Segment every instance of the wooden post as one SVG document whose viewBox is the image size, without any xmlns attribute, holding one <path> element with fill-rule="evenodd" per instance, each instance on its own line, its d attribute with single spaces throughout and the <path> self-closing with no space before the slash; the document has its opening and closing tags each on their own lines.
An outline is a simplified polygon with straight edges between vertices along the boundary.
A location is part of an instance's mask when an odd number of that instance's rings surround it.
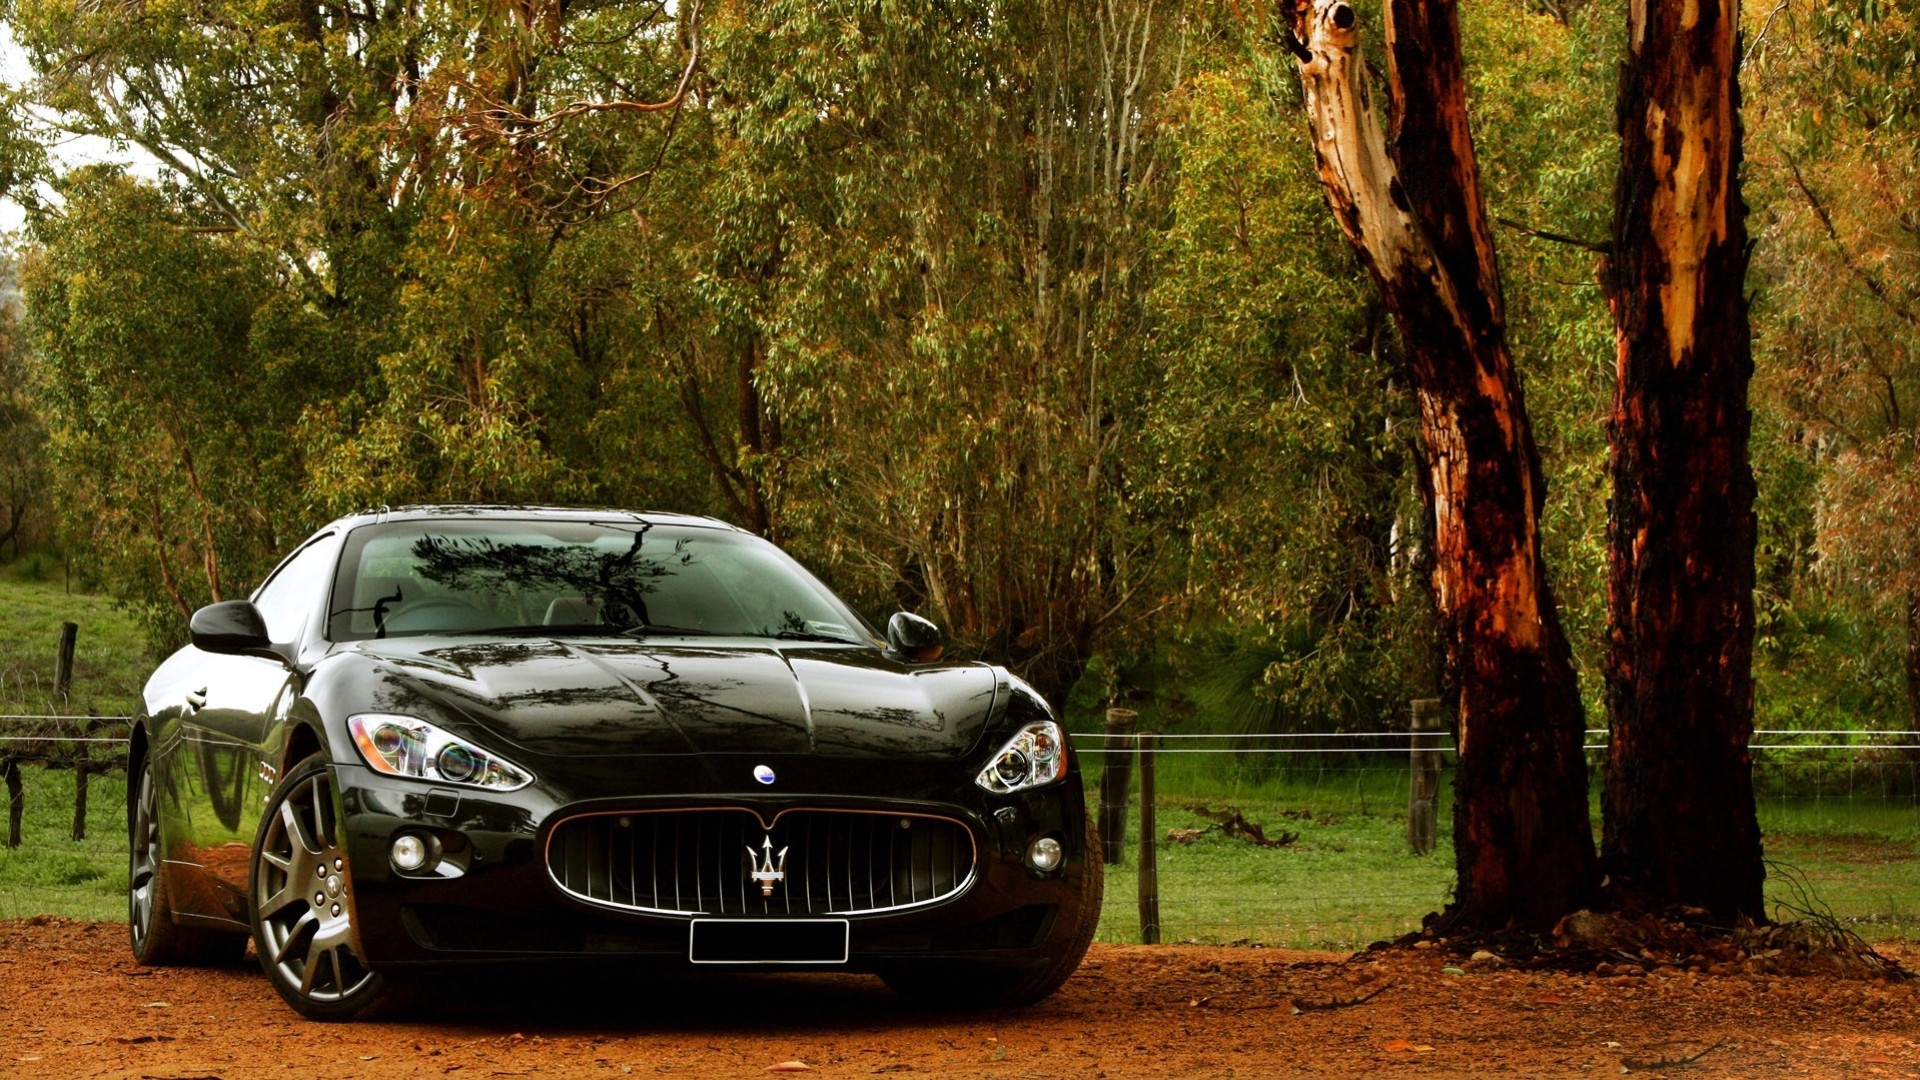
<svg viewBox="0 0 1920 1080">
<path fill-rule="evenodd" d="M 74 763 L 75 789 L 75 801 L 73 825 L 71 834 L 74 841 L 81 841 L 85 839 L 89 776 L 91 771 L 91 764 L 85 757 L 84 749 Z"/>
<path fill-rule="evenodd" d="M 1441 763 L 1440 722 L 1440 699 L 1416 699 L 1411 702 L 1410 731 L 1410 778 L 1408 812 L 1408 841 L 1415 854 L 1429 854 L 1436 846 L 1437 798 Z"/>
<path fill-rule="evenodd" d="M 1141 733 L 1137 740 L 1139 761 L 1141 792 L 1140 863 L 1137 876 L 1139 916 L 1142 944 L 1153 945 L 1160 943 L 1160 922 L 1158 896 L 1155 809 L 1155 753 L 1158 738 L 1152 733 Z"/>
<path fill-rule="evenodd" d="M 70 697 L 78 625 L 70 621 L 61 623 L 59 642 L 55 670 L 55 695 L 62 706 L 66 705 Z"/>
<path fill-rule="evenodd" d="M 94 766 L 90 759 L 91 740 L 103 726 L 100 717 L 91 717 L 79 730 L 81 741 L 74 743 L 75 749 L 73 760 L 75 775 L 75 805 L 71 839 L 78 841 L 85 840 L 89 778 Z"/>
<path fill-rule="evenodd" d="M 9 799 L 9 824 L 7 848 L 18 849 L 22 842 L 22 818 L 24 809 L 21 777 L 16 759 L 9 756 L 0 760 L 0 771 L 3 775 Z"/>
<path fill-rule="evenodd" d="M 1107 711 L 1099 829 L 1105 864 L 1116 865 L 1124 863 L 1125 826 L 1134 747 L 1133 737 L 1138 715 L 1134 710 L 1113 708 Z"/>
</svg>

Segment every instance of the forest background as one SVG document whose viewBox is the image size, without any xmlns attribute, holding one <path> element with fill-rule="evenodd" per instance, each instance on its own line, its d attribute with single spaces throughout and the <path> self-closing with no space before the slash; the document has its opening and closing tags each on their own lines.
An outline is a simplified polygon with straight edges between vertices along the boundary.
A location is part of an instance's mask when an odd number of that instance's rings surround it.
<svg viewBox="0 0 1920 1080">
<path fill-rule="evenodd" d="M 784 543 L 872 615 L 915 609 L 941 622 L 960 651 L 1007 660 L 1057 703 L 1103 704 L 1178 687 L 1245 730 L 1378 730 L 1437 687 L 1436 632 L 1426 581 L 1414 406 L 1392 322 L 1332 220 L 1314 170 L 1296 72 L 1262 4 L 1074 1 L 1061 3 L 279 4 L 248 0 L 99 5 L 10 0 L 0 10 L 32 73 L 4 90 L 0 185 L 28 211 L 7 263 L 18 290 L 0 346 L 0 539 L 17 555 L 59 546 L 79 579 L 110 589 L 144 616 L 156 651 L 174 645 L 195 605 L 243 595 L 309 529 L 347 509 L 427 501 L 595 503 L 713 513 Z M 1755 342 L 1753 463 L 1759 481 L 1755 727 L 1920 729 L 1920 472 L 1914 466 L 1920 327 L 1920 34 L 1910 2 L 1779 0 L 1747 8 L 1742 85 Z M 1510 332 L 1549 480 L 1543 537 L 1591 718 L 1601 717 L 1608 415 L 1617 345 L 1598 282 L 1619 155 L 1613 112 L 1624 4 L 1484 1 L 1461 7 L 1475 136 L 1504 271 Z M 74 135 L 98 136 L 158 163 L 144 179 L 115 166 L 64 167 L 53 150 Z"/>
</svg>

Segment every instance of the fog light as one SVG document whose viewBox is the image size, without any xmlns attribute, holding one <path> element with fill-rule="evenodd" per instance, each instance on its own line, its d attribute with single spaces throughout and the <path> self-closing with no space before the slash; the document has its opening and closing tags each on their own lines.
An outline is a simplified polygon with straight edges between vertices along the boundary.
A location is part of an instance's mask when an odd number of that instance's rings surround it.
<svg viewBox="0 0 1920 1080">
<path fill-rule="evenodd" d="M 1043 872 L 1051 872 L 1062 864 L 1064 852 L 1059 840 L 1052 836 L 1040 836 L 1032 842 L 1026 856 L 1027 862 L 1033 869 Z"/>
<path fill-rule="evenodd" d="M 405 872 L 417 871 L 425 867 L 431 854 L 429 845 L 422 837 L 412 834 L 402 834 L 394 839 L 391 850 L 391 858 L 395 867 Z"/>
</svg>

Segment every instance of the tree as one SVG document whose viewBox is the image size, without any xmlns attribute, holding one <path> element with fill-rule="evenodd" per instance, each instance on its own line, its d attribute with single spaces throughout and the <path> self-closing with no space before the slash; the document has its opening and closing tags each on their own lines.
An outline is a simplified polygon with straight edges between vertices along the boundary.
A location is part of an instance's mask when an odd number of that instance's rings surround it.
<svg viewBox="0 0 1920 1080">
<path fill-rule="evenodd" d="M 1595 883 L 1593 843 L 1587 819 L 1582 704 L 1541 554 L 1539 523 L 1545 496 L 1539 458 L 1507 345 L 1499 275 L 1468 124 L 1459 32 L 1452 5 L 1424 0 L 1388 0 L 1386 17 L 1391 143 L 1374 112 L 1355 10 L 1344 0 L 1294 5 L 1291 44 L 1299 61 L 1315 161 L 1335 217 L 1374 279 L 1405 343 L 1425 449 L 1421 490 L 1432 515 L 1432 588 L 1441 625 L 1447 684 L 1459 750 L 1455 840 L 1459 884 L 1452 916 L 1469 925 L 1546 924 L 1587 901 Z"/>
<path fill-rule="evenodd" d="M 1774 406 L 1794 438 L 1793 450 L 1817 479 L 1807 556 L 1819 571 L 1799 582 L 1809 600 L 1849 616 L 1837 622 L 1860 630 L 1826 654 L 1817 638 L 1787 661 L 1817 673 L 1823 697 L 1846 695 L 1853 716 L 1920 730 L 1920 474 L 1915 468 L 1920 432 L 1920 227 L 1910 196 L 1920 182 L 1920 156 L 1913 137 L 1920 126 L 1920 79 L 1911 60 L 1920 42 L 1920 13 L 1908 3 L 1789 4 L 1747 68 L 1759 76 L 1764 108 L 1754 109 L 1753 169 L 1760 196 L 1756 274 L 1764 283 L 1755 317 L 1766 320 L 1757 346 L 1767 350 L 1757 384 L 1761 402 Z"/>
<path fill-rule="evenodd" d="M 1608 700 L 1611 735 L 1605 791 L 1603 857 L 1613 890 L 1628 904 L 1678 904 L 1704 909 L 1718 919 L 1761 919 L 1764 870 L 1748 752 L 1753 723 L 1754 481 L 1749 463 L 1751 347 L 1745 280 L 1749 248 L 1741 192 L 1737 5 L 1719 0 L 1672 0 L 1631 6 L 1618 114 L 1621 160 L 1605 285 L 1619 331 L 1619 376 L 1610 431 L 1613 491 L 1610 525 Z"/>
<path fill-rule="evenodd" d="M 902 2 L 852 9 L 802 2 L 723 6 L 708 18 L 715 148 L 709 191 L 715 226 L 698 287 L 714 319 L 716 343 L 751 373 L 755 408 L 741 410 L 741 471 L 765 486 L 775 527 L 865 599 L 928 610 L 964 649 L 1004 658 L 1059 705 L 1100 644 L 1138 615 L 1154 532 L 1139 523 L 1132 502 L 1143 384 L 1152 371 L 1142 302 L 1152 282 L 1146 251 L 1164 198 L 1149 126 L 1176 79 L 1176 24 L 1145 2 L 1020 6 Z"/>
<path fill-rule="evenodd" d="M 0 521 L 0 545 L 10 543 L 17 558 L 26 539 L 45 539 L 52 518 L 45 463 L 45 431 L 31 394 L 28 359 L 18 326 L 20 306 L 12 254 L 0 251 L 0 505 L 5 515 Z"/>
<path fill-rule="evenodd" d="M 1150 340 L 1163 374 L 1149 390 L 1145 428 L 1150 459 L 1136 474 L 1136 494 L 1148 516 L 1168 533 L 1163 574 L 1203 670 L 1191 695 L 1203 711 L 1237 713 L 1235 728 L 1254 734 L 1304 730 L 1372 731 L 1413 697 L 1431 696 L 1436 674 L 1432 611 L 1416 553 L 1426 547 L 1413 475 L 1417 420 L 1388 315 L 1328 213 L 1318 179 L 1304 167 L 1305 146 L 1269 137 L 1298 110 L 1298 83 L 1291 69 L 1256 56 L 1250 64 L 1209 66 L 1188 78 L 1165 122 L 1179 167 L 1171 171 L 1170 225 L 1156 242 Z"/>
<path fill-rule="evenodd" d="M 99 167 L 63 180 L 67 211 L 35 222 L 36 249 L 25 261 L 22 276 L 51 466 L 61 478 L 58 496 L 67 520 L 86 523 L 68 536 L 119 596 L 147 608 L 161 644 L 176 638 L 197 605 L 245 593 L 291 540 L 282 506 L 301 479 L 298 451 L 287 438 L 311 389 L 302 367 L 265 363 L 253 343 L 261 337 L 260 297 L 273 289 L 274 277 L 261 255 L 168 206 L 159 192 Z"/>
</svg>

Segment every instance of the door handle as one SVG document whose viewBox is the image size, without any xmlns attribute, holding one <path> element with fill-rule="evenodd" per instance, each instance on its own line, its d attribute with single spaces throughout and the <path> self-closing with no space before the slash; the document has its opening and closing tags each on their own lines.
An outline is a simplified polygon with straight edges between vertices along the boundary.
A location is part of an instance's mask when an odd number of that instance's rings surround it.
<svg viewBox="0 0 1920 1080">
<path fill-rule="evenodd" d="M 205 706 L 207 689 L 203 687 L 197 690 L 188 692 L 184 697 L 189 710 L 196 711 Z"/>
</svg>

